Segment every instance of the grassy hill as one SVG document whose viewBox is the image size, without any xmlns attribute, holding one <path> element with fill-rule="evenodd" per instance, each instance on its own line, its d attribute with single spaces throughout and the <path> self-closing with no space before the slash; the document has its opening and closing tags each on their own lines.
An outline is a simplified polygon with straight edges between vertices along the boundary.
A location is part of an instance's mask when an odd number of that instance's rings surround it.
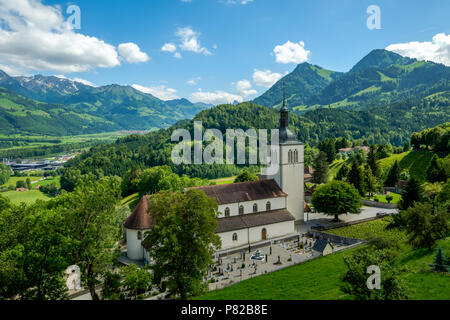
<svg viewBox="0 0 450 320">
<path fill-rule="evenodd" d="M 77 112 L 70 108 L 63 105 L 44 103 L 29 99 L 2 88 L 0 88 L 0 134 L 10 135 L 12 134 L 43 135 L 48 135 L 57 136 L 66 135 L 87 134 L 102 131 L 111 131 L 119 128 L 116 124 L 100 117 L 86 113 L 81 110 Z"/>
<path fill-rule="evenodd" d="M 395 161 L 398 161 L 401 171 L 409 171 L 410 175 L 416 178 L 420 181 L 426 181 L 426 171 L 429 165 L 434 154 L 433 151 L 419 150 L 417 151 L 412 151 L 391 156 L 387 158 L 379 160 L 380 168 L 383 170 L 393 165 Z"/>
<path fill-rule="evenodd" d="M 236 284 L 221 290 L 213 291 L 196 298 L 200 300 L 326 300 L 350 299 L 349 296 L 340 291 L 341 280 L 346 270 L 343 258 L 356 249 L 346 251 L 323 257 L 278 271 L 253 278 Z M 409 298 L 413 300 L 446 300 L 450 299 L 450 283 L 448 275 L 427 271 L 429 265 L 433 260 L 435 251 L 420 250 L 414 250 L 404 242 L 405 236 L 402 232 L 386 230 L 387 220 L 383 218 L 373 221 L 338 229 L 330 230 L 330 232 L 356 238 L 366 238 L 369 231 L 384 238 L 396 239 L 401 242 L 400 257 L 399 264 L 407 270 L 406 281 L 408 289 Z M 448 257 L 450 250 L 450 237 L 439 241 L 436 247 L 441 246 Z"/>
</svg>

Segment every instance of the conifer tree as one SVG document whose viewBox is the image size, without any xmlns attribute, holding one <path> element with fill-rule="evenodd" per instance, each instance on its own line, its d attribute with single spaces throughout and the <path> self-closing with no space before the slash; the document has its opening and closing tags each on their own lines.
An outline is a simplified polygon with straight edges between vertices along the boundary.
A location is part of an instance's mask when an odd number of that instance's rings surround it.
<svg viewBox="0 0 450 320">
<path fill-rule="evenodd" d="M 380 172 L 377 160 L 376 150 L 374 145 L 371 145 L 370 150 L 368 154 L 367 163 L 372 171 L 372 173 L 375 177 L 379 177 Z"/>
<path fill-rule="evenodd" d="M 357 159 L 353 157 L 353 161 L 349 172 L 347 181 L 355 187 L 359 192 L 361 196 L 364 196 L 365 194 L 364 182 L 363 177 L 362 171 L 359 163 Z"/>
<path fill-rule="evenodd" d="M 397 161 L 396 160 L 394 164 L 391 168 L 388 174 L 385 185 L 391 187 L 397 186 L 396 185 L 400 178 L 400 169 Z"/>
<path fill-rule="evenodd" d="M 417 180 L 413 177 L 408 181 L 408 182 L 402 194 L 402 198 L 399 204 L 401 209 L 405 210 L 413 206 L 415 201 L 416 202 L 420 202 L 422 199 L 422 189 L 420 185 Z"/>
<path fill-rule="evenodd" d="M 318 184 L 325 183 L 328 181 L 328 169 L 329 169 L 327 160 L 327 156 L 325 152 L 321 151 L 316 158 L 314 168 L 315 170 L 313 174 L 313 182 Z"/>
<path fill-rule="evenodd" d="M 431 270 L 435 271 L 442 272 L 447 272 L 449 269 L 449 267 L 447 259 L 443 253 L 441 247 L 439 247 L 434 258 L 433 264 L 429 265 L 434 269 Z"/>
</svg>

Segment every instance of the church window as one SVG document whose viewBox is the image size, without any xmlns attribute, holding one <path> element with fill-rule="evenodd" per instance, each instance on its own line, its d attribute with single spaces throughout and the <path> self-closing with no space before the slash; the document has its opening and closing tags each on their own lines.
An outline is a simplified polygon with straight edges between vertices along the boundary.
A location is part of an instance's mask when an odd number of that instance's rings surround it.
<svg viewBox="0 0 450 320">
<path fill-rule="evenodd" d="M 288 163 L 292 163 L 292 150 L 289 150 L 288 155 Z"/>
<path fill-rule="evenodd" d="M 142 231 L 138 231 L 137 235 L 137 239 L 140 240 L 142 240 Z"/>
<path fill-rule="evenodd" d="M 234 233 L 232 237 L 233 242 L 234 241 L 237 241 L 238 240 L 238 236 L 237 233 Z"/>
<path fill-rule="evenodd" d="M 271 209 L 271 204 L 269 200 L 266 204 L 266 211 L 270 211 Z"/>
<path fill-rule="evenodd" d="M 253 213 L 257 213 L 258 211 L 258 207 L 256 203 L 253 205 Z"/>
<path fill-rule="evenodd" d="M 298 150 L 296 149 L 294 153 L 294 159 L 295 157 L 294 162 L 297 163 L 299 162 L 298 155 Z"/>
<path fill-rule="evenodd" d="M 227 206 L 225 209 L 225 217 L 229 217 L 230 215 L 230 210 Z"/>
<path fill-rule="evenodd" d="M 239 208 L 239 214 L 242 215 L 244 214 L 244 207 L 242 204 Z"/>
</svg>

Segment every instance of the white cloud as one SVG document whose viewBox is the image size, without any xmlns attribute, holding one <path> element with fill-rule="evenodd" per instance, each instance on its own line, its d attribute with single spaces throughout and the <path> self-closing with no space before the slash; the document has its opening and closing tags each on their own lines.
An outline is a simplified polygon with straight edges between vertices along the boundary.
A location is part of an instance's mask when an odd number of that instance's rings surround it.
<svg viewBox="0 0 450 320">
<path fill-rule="evenodd" d="M 304 48 L 305 45 L 303 41 L 301 41 L 298 43 L 293 43 L 288 41 L 282 45 L 278 45 L 274 48 L 273 52 L 275 53 L 276 57 L 276 62 L 286 64 L 290 63 L 294 63 L 299 64 L 308 61 L 311 52 Z"/>
<path fill-rule="evenodd" d="M 147 87 L 136 84 L 134 84 L 131 86 L 135 89 L 144 93 L 150 94 L 162 100 L 168 100 L 179 99 L 179 98 L 176 94 L 177 90 L 172 88 L 169 88 L 164 85 L 157 86 L 153 87 Z"/>
<path fill-rule="evenodd" d="M 199 77 L 196 77 L 196 78 L 188 80 L 186 83 L 190 85 L 193 85 L 194 86 L 198 84 L 198 82 L 203 78 Z"/>
<path fill-rule="evenodd" d="M 226 0 L 226 3 L 229 4 L 238 4 L 245 5 L 249 3 L 253 2 L 253 0 Z"/>
<path fill-rule="evenodd" d="M 169 52 L 172 53 L 176 51 L 177 49 L 176 45 L 172 43 L 166 43 L 161 49 L 161 51 L 165 52 Z"/>
<path fill-rule="evenodd" d="M 433 37 L 431 42 L 413 42 L 393 44 L 390 45 L 385 49 L 391 51 L 410 58 L 414 58 L 420 60 L 430 61 L 443 64 L 450 67 L 450 33 L 448 36 L 444 33 L 439 33 Z"/>
<path fill-rule="evenodd" d="M 181 59 L 182 57 L 180 53 L 179 52 L 175 52 L 174 57 L 178 59 Z"/>
<path fill-rule="evenodd" d="M 195 31 L 190 27 L 186 27 L 184 28 L 178 28 L 176 34 L 180 39 L 181 44 L 179 45 L 180 49 L 184 51 L 188 51 L 200 54 L 209 55 L 212 53 L 206 48 L 201 46 L 201 45 L 198 39 L 200 35 L 199 33 Z"/>
<path fill-rule="evenodd" d="M 114 46 L 94 37 L 76 33 L 65 20 L 60 7 L 41 4 L 41 0 L 16 0 L 12 1 L 0 1 L 0 15 L 1 19 L 0 30 L 0 64 L 5 64 L 15 69 L 30 70 L 49 70 L 66 73 L 86 71 L 96 67 L 107 68 L 115 67 L 120 65 L 117 52 Z"/>
<path fill-rule="evenodd" d="M 194 102 L 201 102 L 209 104 L 217 105 L 219 104 L 232 103 L 235 101 L 241 102 L 244 100 L 241 96 L 222 91 L 208 92 L 203 92 L 200 88 L 199 91 L 195 92 L 191 94 L 190 99 Z"/>
<path fill-rule="evenodd" d="M 127 62 L 132 63 L 137 63 L 146 62 L 150 60 L 150 57 L 145 53 L 140 50 L 139 46 L 134 43 L 129 42 L 127 43 L 123 43 L 118 46 L 118 51 L 121 57 L 125 59 Z"/>
<path fill-rule="evenodd" d="M 257 94 L 257 91 L 253 89 L 252 88 L 252 84 L 247 80 L 241 80 L 237 82 L 236 87 L 237 92 L 244 98 L 248 97 L 249 96 Z"/>
<path fill-rule="evenodd" d="M 273 72 L 269 71 L 271 70 L 267 70 L 261 71 L 263 70 L 254 69 L 253 77 L 253 81 L 256 85 L 269 88 L 269 87 L 273 86 L 276 82 L 282 78 L 282 74 Z"/>
</svg>

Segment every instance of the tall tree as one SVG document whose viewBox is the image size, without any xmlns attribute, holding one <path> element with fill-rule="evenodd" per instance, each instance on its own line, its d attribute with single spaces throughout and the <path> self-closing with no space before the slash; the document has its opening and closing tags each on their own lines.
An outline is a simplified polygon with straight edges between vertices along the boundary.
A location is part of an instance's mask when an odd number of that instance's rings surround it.
<svg viewBox="0 0 450 320">
<path fill-rule="evenodd" d="M 122 227 L 122 218 L 116 208 L 119 204 L 120 196 L 120 180 L 116 177 L 106 177 L 97 181 L 91 176 L 79 182 L 73 192 L 62 195 L 54 200 L 53 206 L 61 211 L 66 215 L 68 224 L 71 228 L 70 234 L 72 247 L 71 251 L 73 262 L 81 268 L 82 284 L 88 288 L 93 299 L 98 301 L 99 297 L 94 288 L 101 282 L 101 276 L 116 259 L 119 253 L 117 244 L 121 237 Z"/>
<path fill-rule="evenodd" d="M 372 174 L 376 177 L 379 177 L 380 173 L 379 167 L 377 161 L 378 160 L 376 152 L 376 148 L 374 145 L 370 145 L 370 150 L 367 157 L 367 163 L 371 170 L 372 170 Z"/>
<path fill-rule="evenodd" d="M 360 165 L 357 159 L 353 157 L 353 161 L 347 179 L 348 183 L 352 184 L 358 191 L 361 196 L 365 196 L 364 182 L 363 177 L 363 173 L 361 169 Z"/>
<path fill-rule="evenodd" d="M 408 182 L 405 188 L 402 193 L 402 198 L 399 203 L 400 208 L 404 210 L 408 209 L 408 208 L 413 206 L 415 202 L 419 202 L 423 199 L 422 194 L 423 191 L 420 185 L 417 180 L 413 177 L 408 181 Z"/>
<path fill-rule="evenodd" d="M 352 186 L 344 182 L 338 181 L 333 181 L 329 183 L 319 187 L 317 189 L 314 193 L 312 199 L 312 204 L 317 211 L 328 215 L 335 216 L 334 221 L 339 221 L 339 215 L 348 213 L 359 214 L 359 209 L 361 205 L 359 194 L 357 190 Z"/>
<path fill-rule="evenodd" d="M 330 163 L 331 163 L 335 160 L 336 154 L 335 140 L 334 139 L 326 138 L 319 143 L 318 147 L 320 151 L 325 152 L 327 158 L 327 162 Z"/>
<path fill-rule="evenodd" d="M 336 176 L 336 179 L 342 181 L 346 180 L 349 172 L 350 171 L 349 166 L 344 163 L 340 169 L 339 168 L 338 172 Z"/>
<path fill-rule="evenodd" d="M 370 193 L 369 194 L 371 195 L 376 192 L 380 190 L 380 186 L 379 182 L 377 178 L 373 173 L 372 169 L 367 165 L 364 168 L 363 174 L 364 186 L 365 191 Z"/>
<path fill-rule="evenodd" d="M 152 214 L 154 226 L 145 238 L 144 243 L 149 250 L 149 254 L 153 262 L 152 267 L 155 277 L 155 283 L 164 279 L 172 293 L 185 299 L 190 295 L 199 294 L 202 290 L 203 280 L 208 268 L 212 263 L 212 254 L 221 247 L 220 237 L 215 234 L 217 226 L 218 206 L 215 200 L 206 196 L 204 191 L 192 189 L 184 193 L 163 191 L 153 196 L 149 204 L 149 210 Z"/>
<path fill-rule="evenodd" d="M 315 161 L 313 177 L 312 181 L 317 184 L 326 183 L 328 180 L 328 172 L 329 168 L 326 155 L 322 150 L 318 155 Z"/>
<path fill-rule="evenodd" d="M 400 168 L 397 161 L 395 161 L 394 165 L 390 168 L 386 181 L 385 185 L 391 187 L 395 187 L 397 184 L 400 178 Z"/>
</svg>

